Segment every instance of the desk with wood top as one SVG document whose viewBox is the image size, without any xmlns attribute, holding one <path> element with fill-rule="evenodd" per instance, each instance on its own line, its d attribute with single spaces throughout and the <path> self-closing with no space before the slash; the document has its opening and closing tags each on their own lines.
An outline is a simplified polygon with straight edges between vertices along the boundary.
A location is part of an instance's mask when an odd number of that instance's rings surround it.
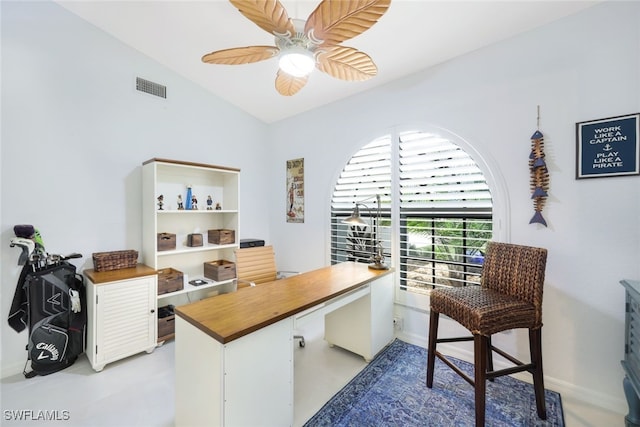
<svg viewBox="0 0 640 427">
<path fill-rule="evenodd" d="M 325 315 L 325 338 L 328 342 L 361 355 L 368 361 L 393 339 L 393 290 L 391 270 L 371 270 L 364 264 L 345 262 L 276 281 L 199 301 L 176 309 L 175 367 L 176 371 L 176 426 L 291 426 L 293 422 L 293 374 L 293 339 L 294 321 L 299 315 Z"/>
</svg>

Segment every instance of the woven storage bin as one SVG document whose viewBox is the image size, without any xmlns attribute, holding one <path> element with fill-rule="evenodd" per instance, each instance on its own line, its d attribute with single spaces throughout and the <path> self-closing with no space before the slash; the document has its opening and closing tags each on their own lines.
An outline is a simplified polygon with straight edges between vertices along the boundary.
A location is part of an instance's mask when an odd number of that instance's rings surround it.
<svg viewBox="0 0 640 427">
<path fill-rule="evenodd" d="M 158 277 L 158 295 L 159 295 L 184 289 L 183 288 L 183 273 L 179 271 L 172 268 L 165 268 L 157 271 Z"/>
<path fill-rule="evenodd" d="M 208 242 L 215 244 L 231 244 L 235 242 L 235 231 L 226 229 L 217 229 L 213 230 L 208 230 Z"/>
<path fill-rule="evenodd" d="M 93 259 L 94 269 L 96 272 L 116 270 L 135 267 L 137 264 L 138 252 L 134 250 L 124 250 L 120 251 L 105 252 L 97 253 L 93 253 Z"/>
<path fill-rule="evenodd" d="M 220 281 L 225 280 L 232 279 L 236 277 L 236 268 L 235 263 L 225 260 L 215 260 L 217 261 L 205 262 L 204 265 L 204 276 L 215 281 Z"/>
</svg>

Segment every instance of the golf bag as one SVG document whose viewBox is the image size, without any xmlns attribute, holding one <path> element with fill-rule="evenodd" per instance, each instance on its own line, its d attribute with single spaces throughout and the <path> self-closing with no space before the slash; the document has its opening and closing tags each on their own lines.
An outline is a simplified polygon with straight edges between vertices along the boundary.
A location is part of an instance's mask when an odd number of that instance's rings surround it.
<svg viewBox="0 0 640 427">
<path fill-rule="evenodd" d="M 29 337 L 27 346 L 28 358 L 31 362 L 31 372 L 27 372 L 25 367 L 24 375 L 28 378 L 37 375 L 46 375 L 63 369 L 73 364 L 79 355 L 84 352 L 87 320 L 86 315 L 86 296 L 82 276 L 76 274 L 75 266 L 66 262 L 61 262 L 57 264 L 28 274 L 24 283 L 29 309 L 28 315 Z"/>
<path fill-rule="evenodd" d="M 82 255 L 76 254 L 65 257 L 54 255 L 47 255 L 42 251 L 33 251 L 25 263 L 19 278 L 8 319 L 10 326 L 18 332 L 28 328 L 27 359 L 23 373 L 27 379 L 37 375 L 48 375 L 72 365 L 85 348 L 87 316 L 86 311 L 86 295 L 83 277 L 76 273 L 76 267 L 65 260 L 72 258 L 77 258 Z M 12 245 L 24 247 L 24 242 L 14 238 Z M 31 370 L 26 370 L 30 360 Z"/>
</svg>

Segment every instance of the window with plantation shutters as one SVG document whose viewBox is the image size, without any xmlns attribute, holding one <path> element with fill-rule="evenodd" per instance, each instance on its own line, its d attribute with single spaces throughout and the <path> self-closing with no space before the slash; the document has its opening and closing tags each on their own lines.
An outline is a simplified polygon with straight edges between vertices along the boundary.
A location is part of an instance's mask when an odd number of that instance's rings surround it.
<svg viewBox="0 0 640 427">
<path fill-rule="evenodd" d="M 371 142 L 365 146 L 354 155 L 343 170 L 335 186 L 331 202 L 331 263 L 347 261 L 368 262 L 376 239 L 373 232 L 377 214 L 376 196 L 380 196 L 381 201 L 380 212 L 382 220 L 377 224 L 378 234 L 377 238 L 382 244 L 386 256 L 389 256 L 389 251 L 391 235 L 389 226 L 391 194 L 391 136 L 387 135 Z M 360 212 L 367 225 L 349 225 L 341 222 L 351 215 L 356 203 L 360 203 Z"/>
<path fill-rule="evenodd" d="M 483 260 L 483 249 L 492 235 L 492 200 L 488 185 L 480 168 L 467 153 L 451 141 L 436 134 L 417 132 L 400 135 L 398 144 L 399 156 L 399 207 L 400 287 L 422 293 L 437 286 L 464 286 L 478 283 Z"/>
<path fill-rule="evenodd" d="M 400 289 L 419 294 L 440 286 L 464 286 L 478 284 L 486 242 L 492 238 L 492 214 L 493 202 L 489 187 L 482 171 L 470 155 L 451 139 L 435 133 L 421 132 L 407 132 L 382 137 L 367 144 L 348 161 L 336 183 L 331 203 L 331 263 L 349 261 L 368 262 L 376 240 L 381 241 L 387 259 L 398 272 Z M 362 202 L 361 213 L 369 225 L 355 226 L 343 223 L 358 202 Z M 376 224 L 376 195 L 381 195 L 380 223 Z M 372 235 L 377 224 L 378 236 Z"/>
</svg>

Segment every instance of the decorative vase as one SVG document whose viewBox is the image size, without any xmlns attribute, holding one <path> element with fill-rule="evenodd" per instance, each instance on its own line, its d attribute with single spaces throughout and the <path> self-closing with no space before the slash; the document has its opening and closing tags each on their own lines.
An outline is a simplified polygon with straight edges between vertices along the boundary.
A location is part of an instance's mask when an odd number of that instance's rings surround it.
<svg viewBox="0 0 640 427">
<path fill-rule="evenodd" d="M 192 188 L 190 184 L 189 186 L 188 184 L 187 189 L 185 204 L 185 210 L 191 210 L 192 208 Z"/>
</svg>

